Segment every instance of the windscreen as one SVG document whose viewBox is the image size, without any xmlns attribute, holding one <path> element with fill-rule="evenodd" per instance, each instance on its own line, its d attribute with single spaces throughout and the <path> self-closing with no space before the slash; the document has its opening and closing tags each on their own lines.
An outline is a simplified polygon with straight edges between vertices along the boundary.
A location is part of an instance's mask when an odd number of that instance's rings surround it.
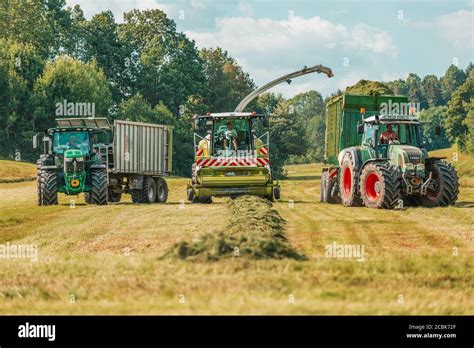
<svg viewBox="0 0 474 348">
<path fill-rule="evenodd" d="M 90 141 L 88 132 L 55 132 L 53 139 L 53 151 L 57 154 L 63 154 L 65 150 L 71 149 L 75 149 L 80 150 L 84 153 L 90 152 Z"/>
</svg>

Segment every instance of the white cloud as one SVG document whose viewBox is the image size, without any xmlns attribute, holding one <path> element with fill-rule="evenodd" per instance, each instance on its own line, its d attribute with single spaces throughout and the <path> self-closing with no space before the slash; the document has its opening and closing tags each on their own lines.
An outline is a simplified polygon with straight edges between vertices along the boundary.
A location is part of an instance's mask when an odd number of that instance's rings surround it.
<svg viewBox="0 0 474 348">
<path fill-rule="evenodd" d="M 389 33 L 365 24 L 357 24 L 351 28 L 316 16 L 311 18 L 294 17 L 290 19 L 278 20 L 265 18 L 257 19 L 246 17 L 229 17 L 216 19 L 216 30 L 211 32 L 202 32 L 190 31 L 184 32 L 187 36 L 195 40 L 198 47 L 221 47 L 229 52 L 260 86 L 269 81 L 281 75 L 300 69 L 305 65 L 309 66 L 320 64 L 335 67 L 334 57 L 339 55 L 338 65 L 342 61 L 343 57 L 368 56 L 372 59 L 379 55 L 385 58 L 390 58 L 395 56 L 397 50 Z M 280 85 L 271 90 L 289 96 L 310 89 L 316 89 L 328 95 L 337 88 L 344 88 L 357 80 L 366 76 L 359 72 L 348 73 L 344 71 L 337 78 L 329 79 L 323 75 L 298 78 L 290 85 Z"/>
<path fill-rule="evenodd" d="M 456 46 L 470 48 L 474 48 L 474 11 L 461 10 L 459 11 L 440 16 L 435 19 L 434 23 L 440 34 L 452 42 Z"/>
</svg>

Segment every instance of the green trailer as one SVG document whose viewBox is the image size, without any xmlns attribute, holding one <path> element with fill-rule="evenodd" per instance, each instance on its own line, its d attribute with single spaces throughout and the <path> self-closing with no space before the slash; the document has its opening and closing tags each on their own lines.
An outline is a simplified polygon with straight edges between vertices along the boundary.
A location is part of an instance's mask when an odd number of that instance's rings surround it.
<svg viewBox="0 0 474 348">
<path fill-rule="evenodd" d="M 422 136 L 422 125 L 416 116 L 416 110 L 407 97 L 392 95 L 367 95 L 346 94 L 334 98 L 328 102 L 326 115 L 327 119 L 325 150 L 325 160 L 321 180 L 321 202 L 334 203 L 341 203 L 346 206 L 361 206 L 390 209 L 406 206 L 444 206 L 454 204 L 457 199 L 459 188 L 457 173 L 454 168 L 442 158 L 430 157 L 423 143 Z M 437 129 L 438 135 L 441 130 Z"/>
</svg>

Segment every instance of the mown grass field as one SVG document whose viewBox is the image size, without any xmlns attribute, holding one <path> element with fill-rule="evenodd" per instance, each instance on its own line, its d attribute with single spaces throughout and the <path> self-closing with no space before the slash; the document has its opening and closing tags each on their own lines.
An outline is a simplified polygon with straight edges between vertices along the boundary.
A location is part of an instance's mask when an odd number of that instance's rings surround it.
<svg viewBox="0 0 474 348">
<path fill-rule="evenodd" d="M 228 259 L 215 262 L 163 260 L 159 257 L 177 241 L 186 240 L 191 241 L 201 233 L 222 230 L 228 224 L 229 210 L 225 199 L 217 199 L 213 205 L 190 205 L 185 199 L 185 179 L 169 178 L 170 193 L 168 205 L 133 205 L 127 195 L 122 203 L 98 207 L 83 204 L 83 198 L 60 196 L 60 205 L 52 207 L 36 207 L 35 182 L 0 184 L 0 243 L 38 244 L 39 258 L 36 263 L 26 259 L 0 259 L 0 314 L 330 314 L 474 314 L 474 158 L 462 155 L 456 163 L 460 170 L 462 185 L 458 203 L 454 207 L 430 209 L 422 208 L 388 211 L 320 204 L 319 199 L 320 165 L 288 166 L 289 180 L 282 181 L 282 200 L 274 206 L 286 220 L 286 232 L 291 244 L 308 258 L 304 261 Z M 365 262 L 352 258 L 325 258 L 325 246 L 332 243 L 364 245 Z M 452 150 L 445 150 L 450 159 Z"/>
</svg>

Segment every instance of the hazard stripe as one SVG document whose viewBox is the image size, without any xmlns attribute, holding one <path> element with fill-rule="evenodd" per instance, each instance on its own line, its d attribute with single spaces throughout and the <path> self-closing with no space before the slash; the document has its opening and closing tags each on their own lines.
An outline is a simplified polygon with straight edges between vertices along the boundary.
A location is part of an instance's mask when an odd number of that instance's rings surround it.
<svg viewBox="0 0 474 348">
<path fill-rule="evenodd" d="M 203 152 L 203 149 L 198 149 L 196 153 L 197 156 L 202 156 Z"/>
<path fill-rule="evenodd" d="M 265 147 L 261 147 L 260 149 L 260 153 L 265 156 L 266 155 L 268 154 L 268 149 Z"/>
</svg>

